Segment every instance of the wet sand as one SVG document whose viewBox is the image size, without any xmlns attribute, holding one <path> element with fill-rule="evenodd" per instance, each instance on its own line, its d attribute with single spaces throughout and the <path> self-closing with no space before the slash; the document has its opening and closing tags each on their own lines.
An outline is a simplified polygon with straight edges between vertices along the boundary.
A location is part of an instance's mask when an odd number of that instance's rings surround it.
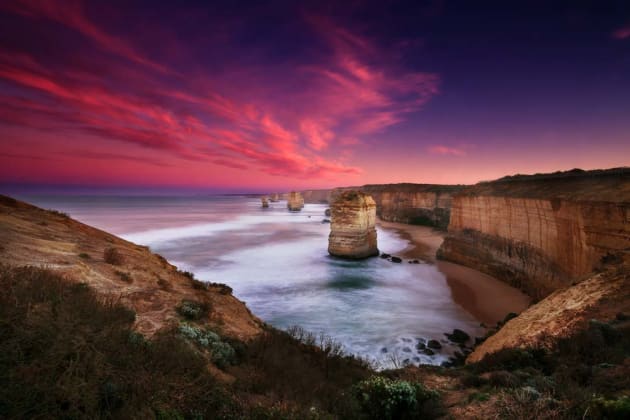
<svg viewBox="0 0 630 420">
<path fill-rule="evenodd" d="M 503 319 L 510 312 L 520 313 L 530 305 L 530 298 L 519 290 L 512 287 L 490 276 L 470 268 L 444 261 L 436 261 L 436 253 L 444 239 L 445 233 L 428 227 L 389 222 L 379 220 L 377 224 L 385 229 L 396 231 L 402 237 L 410 241 L 410 246 L 396 255 L 406 259 L 418 259 L 426 262 L 435 263 L 439 270 L 445 275 L 452 294 L 453 300 L 481 322 L 490 326 Z"/>
</svg>

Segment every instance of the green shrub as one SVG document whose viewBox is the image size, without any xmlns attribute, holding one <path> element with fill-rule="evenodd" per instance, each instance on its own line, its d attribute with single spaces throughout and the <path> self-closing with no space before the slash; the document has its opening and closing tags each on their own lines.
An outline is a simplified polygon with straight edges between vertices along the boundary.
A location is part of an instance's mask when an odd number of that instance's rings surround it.
<svg viewBox="0 0 630 420">
<path fill-rule="evenodd" d="M 118 271 L 115 271 L 116 275 L 123 281 L 127 283 L 133 283 L 133 279 L 132 278 L 128 273 L 120 271 L 116 270 Z"/>
<path fill-rule="evenodd" d="M 87 260 L 91 259 L 91 256 L 89 254 L 85 253 L 80 253 L 78 256 L 83 259 Z"/>
<path fill-rule="evenodd" d="M 597 397 L 592 400 L 590 408 L 592 409 L 594 416 L 600 416 L 609 419 L 617 419 L 621 420 L 630 418 L 630 396 L 623 396 L 615 399 L 607 399 L 603 397 Z"/>
<path fill-rule="evenodd" d="M 206 316 L 208 312 L 209 308 L 208 304 L 190 300 L 184 299 L 176 308 L 177 312 L 182 316 L 187 319 L 192 320 L 199 320 Z"/>
<path fill-rule="evenodd" d="M 230 344 L 225 342 L 219 341 L 211 344 L 210 347 L 212 355 L 212 361 L 220 368 L 224 368 L 230 365 L 235 364 L 236 360 L 236 356 L 235 351 Z"/>
<path fill-rule="evenodd" d="M 376 419 L 408 419 L 421 417 L 422 410 L 425 403 L 431 400 L 437 400 L 439 396 L 436 391 L 430 390 L 420 384 L 399 380 L 394 380 L 379 376 L 375 376 L 371 378 L 361 382 L 354 387 L 354 393 L 355 397 L 359 402 L 363 414 L 369 418 Z"/>
<path fill-rule="evenodd" d="M 230 365 L 235 364 L 236 360 L 236 353 L 233 347 L 228 343 L 222 341 L 220 336 L 212 331 L 184 323 L 179 325 L 179 332 L 186 338 L 192 341 L 196 344 L 211 351 L 211 357 L 213 362 L 220 368 L 224 368 Z"/>
<path fill-rule="evenodd" d="M 105 249 L 103 254 L 105 262 L 112 265 L 120 265 L 123 263 L 123 259 L 122 254 L 115 248 L 111 247 Z"/>
</svg>

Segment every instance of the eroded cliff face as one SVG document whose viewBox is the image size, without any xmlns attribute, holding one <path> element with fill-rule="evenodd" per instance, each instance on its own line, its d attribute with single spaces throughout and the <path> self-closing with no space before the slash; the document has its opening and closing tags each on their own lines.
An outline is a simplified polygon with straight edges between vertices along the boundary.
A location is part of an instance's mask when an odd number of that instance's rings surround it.
<svg viewBox="0 0 630 420">
<path fill-rule="evenodd" d="M 438 257 L 480 270 L 520 288 L 537 300 L 590 274 L 607 254 L 626 249 L 630 246 L 630 173 L 590 176 L 582 174 L 566 178 L 537 179 L 533 178 L 516 181 L 488 183 L 473 187 L 453 197 L 448 235 L 438 253 Z"/>
<path fill-rule="evenodd" d="M 376 203 L 376 213 L 379 218 L 385 221 L 432 226 L 445 230 L 448 225 L 453 194 L 464 189 L 464 186 L 421 184 L 385 184 L 383 185 L 366 185 L 358 187 L 337 188 L 330 193 L 331 200 L 343 192 L 349 190 L 357 190 L 370 195 Z"/>
<path fill-rule="evenodd" d="M 607 267 L 603 272 L 595 274 L 576 285 L 558 290 L 536 304 L 527 309 L 517 317 L 511 320 L 496 333 L 484 341 L 467 359 L 467 364 L 479 361 L 487 355 L 505 348 L 549 347 L 559 338 L 573 335 L 576 331 L 587 327 L 589 321 L 595 319 L 604 322 L 612 320 L 620 313 L 628 313 L 630 309 L 630 261 L 630 257 L 625 255 L 626 261 Z"/>
<path fill-rule="evenodd" d="M 332 255 L 347 258 L 360 259 L 380 254 L 377 247 L 377 234 L 375 229 L 376 213 L 376 204 L 370 196 L 356 191 L 347 191 L 337 196 L 331 207 L 331 228 L 328 251 Z"/>
</svg>

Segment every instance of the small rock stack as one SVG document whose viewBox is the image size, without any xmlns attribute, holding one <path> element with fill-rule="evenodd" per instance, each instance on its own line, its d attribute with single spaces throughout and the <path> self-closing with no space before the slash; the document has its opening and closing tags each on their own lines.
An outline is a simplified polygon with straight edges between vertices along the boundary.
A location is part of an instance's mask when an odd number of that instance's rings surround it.
<svg viewBox="0 0 630 420">
<path fill-rule="evenodd" d="M 267 197 L 265 196 L 263 196 L 262 198 L 261 196 L 262 208 L 268 208 L 269 206 L 269 202 Z"/>
<path fill-rule="evenodd" d="M 301 211 L 301 210 L 304 206 L 304 199 L 301 194 L 302 193 L 298 192 L 292 191 L 289 195 L 287 203 L 287 208 L 291 211 Z"/>
<path fill-rule="evenodd" d="M 376 211 L 376 205 L 371 196 L 357 191 L 346 191 L 339 195 L 331 205 L 331 228 L 328 251 L 332 255 L 352 259 L 361 259 L 373 256 L 379 255 L 377 244 L 377 234 L 375 229 Z"/>
</svg>

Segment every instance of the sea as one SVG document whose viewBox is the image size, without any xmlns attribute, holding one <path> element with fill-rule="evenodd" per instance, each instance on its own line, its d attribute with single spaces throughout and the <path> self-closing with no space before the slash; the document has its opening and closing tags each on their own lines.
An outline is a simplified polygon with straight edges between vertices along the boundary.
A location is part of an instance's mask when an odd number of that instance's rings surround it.
<svg viewBox="0 0 630 420">
<path fill-rule="evenodd" d="M 407 364 L 442 364 L 460 349 L 448 341 L 444 334 L 456 328 L 465 331 L 472 337 L 483 333 L 480 323 L 453 300 L 445 275 L 434 264 L 396 264 L 378 257 L 357 261 L 348 261 L 330 256 L 327 251 L 330 224 L 325 222 L 326 204 L 308 204 L 299 212 L 288 212 L 286 201 L 272 202 L 269 208 L 262 208 L 260 197 L 240 195 L 192 196 L 38 196 L 19 197 L 41 207 L 66 212 L 73 218 L 150 248 L 183 270 L 190 271 L 200 280 L 224 283 L 233 288 L 234 295 L 246 303 L 253 313 L 269 324 L 281 329 L 298 326 L 317 335 L 324 334 L 341 343 L 347 353 L 363 357 L 380 369 L 398 367 Z M 378 246 L 381 251 L 395 255 L 410 244 L 395 231 L 377 227 Z M 417 346 L 431 339 L 439 340 L 444 347 L 433 355 L 427 355 Z"/>
</svg>

